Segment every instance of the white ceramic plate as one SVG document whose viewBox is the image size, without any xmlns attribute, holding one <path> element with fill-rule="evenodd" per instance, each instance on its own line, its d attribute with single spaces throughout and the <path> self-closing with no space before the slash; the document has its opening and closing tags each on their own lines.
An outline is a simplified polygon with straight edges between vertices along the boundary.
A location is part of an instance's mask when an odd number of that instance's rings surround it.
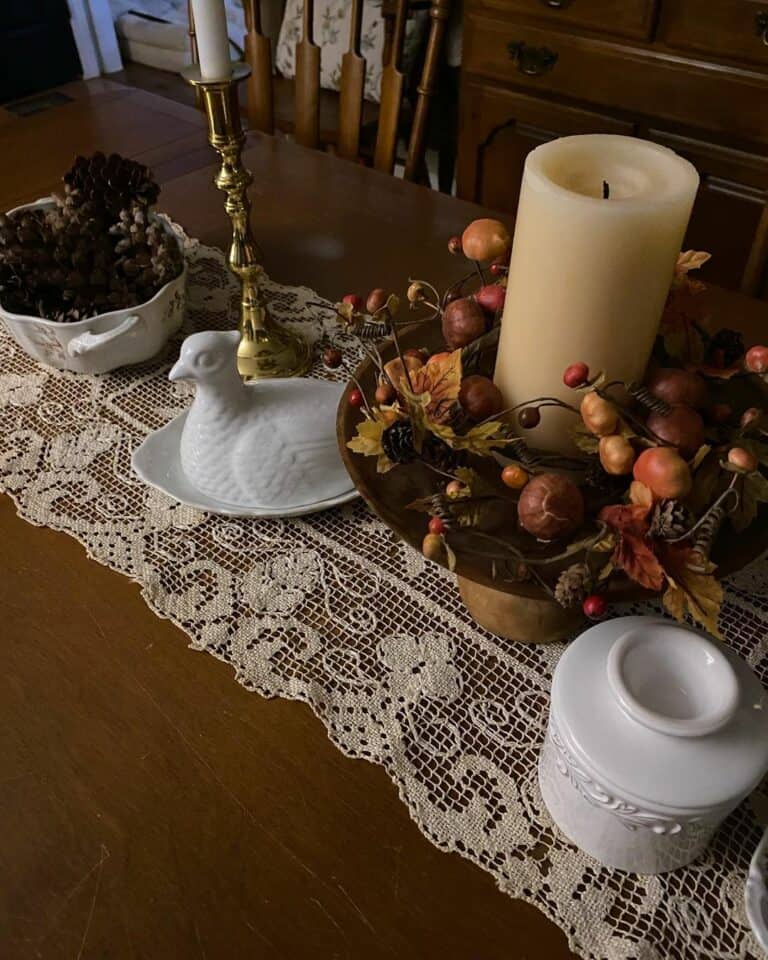
<svg viewBox="0 0 768 960">
<path fill-rule="evenodd" d="M 768 830 L 766 830 L 761 841 L 756 850 L 751 862 L 745 892 L 745 903 L 747 915 L 753 931 L 762 948 L 768 953 Z"/>
<path fill-rule="evenodd" d="M 142 480 L 185 505 L 208 512 L 235 517 L 273 518 L 299 516 L 321 511 L 349 502 L 359 495 L 354 487 L 333 498 L 282 510 L 262 507 L 241 507 L 219 501 L 200 492 L 189 483 L 181 468 L 179 453 L 181 435 L 187 412 L 185 411 L 163 427 L 150 434 L 136 450 L 132 457 L 132 468 Z"/>
</svg>

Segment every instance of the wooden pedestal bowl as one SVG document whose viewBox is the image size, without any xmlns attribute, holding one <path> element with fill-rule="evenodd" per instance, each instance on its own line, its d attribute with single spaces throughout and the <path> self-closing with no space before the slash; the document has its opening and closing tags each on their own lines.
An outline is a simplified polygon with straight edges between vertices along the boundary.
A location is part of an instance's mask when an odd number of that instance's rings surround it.
<svg viewBox="0 0 768 960">
<path fill-rule="evenodd" d="M 462 599 L 478 624 L 507 639 L 524 642 L 549 642 L 561 640 L 572 634 L 583 619 L 581 609 L 565 610 L 534 582 L 501 582 L 493 577 L 491 560 L 457 550 L 456 576 Z M 436 473 L 419 463 L 396 468 L 384 475 L 376 474 L 376 457 L 365 457 L 351 452 L 345 444 L 355 435 L 362 413 L 348 403 L 348 395 L 355 385 L 351 382 L 341 399 L 337 419 L 337 433 L 341 456 L 358 491 L 374 512 L 401 538 L 420 551 L 427 524 L 425 514 L 405 508 L 414 499 L 434 494 L 439 488 Z M 712 558 L 718 566 L 718 575 L 722 577 L 737 571 L 759 556 L 768 547 L 768 511 L 764 508 L 750 527 L 737 536 L 726 522 L 720 534 Z M 411 326 L 400 333 L 401 349 L 426 347 L 431 353 L 445 349 L 439 321 Z M 606 599 L 610 602 L 646 600 L 658 597 L 626 580 L 609 583 Z M 376 387 L 376 371 L 372 362 L 366 358 L 354 374 L 368 398 L 372 398 Z M 389 342 L 380 351 L 385 361 L 397 355 L 394 346 Z"/>
</svg>

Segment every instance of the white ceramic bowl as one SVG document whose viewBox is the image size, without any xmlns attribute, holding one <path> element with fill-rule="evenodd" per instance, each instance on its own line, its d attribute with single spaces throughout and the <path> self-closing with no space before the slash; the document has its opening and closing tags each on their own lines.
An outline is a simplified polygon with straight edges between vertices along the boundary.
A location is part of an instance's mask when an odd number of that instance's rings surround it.
<svg viewBox="0 0 768 960">
<path fill-rule="evenodd" d="M 10 334 L 22 348 L 37 361 L 59 369 L 88 374 L 104 373 L 122 366 L 140 363 L 153 357 L 181 326 L 184 310 L 184 295 L 187 271 L 186 262 L 181 274 L 163 286 L 153 298 L 140 305 L 113 311 L 72 323 L 63 323 L 42 318 L 15 314 L 0 307 L 0 314 Z M 12 214 L 19 210 L 51 206 L 52 198 L 45 198 L 8 212 Z M 179 242 L 169 225 L 164 220 L 158 220 L 175 242 Z"/>
</svg>

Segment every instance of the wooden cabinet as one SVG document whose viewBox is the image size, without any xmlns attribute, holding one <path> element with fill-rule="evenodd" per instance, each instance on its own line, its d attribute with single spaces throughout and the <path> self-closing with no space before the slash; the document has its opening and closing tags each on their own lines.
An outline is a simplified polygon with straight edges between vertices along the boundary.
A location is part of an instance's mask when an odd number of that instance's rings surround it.
<svg viewBox="0 0 768 960">
<path fill-rule="evenodd" d="M 640 136 L 667 144 L 695 164 L 703 178 L 685 245 L 713 252 L 706 276 L 714 282 L 754 294 L 767 295 L 768 229 L 768 109 L 768 4 L 747 0 L 627 0 L 619 5 L 602 0 L 465 0 L 458 176 L 458 195 L 512 213 L 516 208 L 526 154 L 543 141 L 570 133 L 609 132 Z"/>
</svg>

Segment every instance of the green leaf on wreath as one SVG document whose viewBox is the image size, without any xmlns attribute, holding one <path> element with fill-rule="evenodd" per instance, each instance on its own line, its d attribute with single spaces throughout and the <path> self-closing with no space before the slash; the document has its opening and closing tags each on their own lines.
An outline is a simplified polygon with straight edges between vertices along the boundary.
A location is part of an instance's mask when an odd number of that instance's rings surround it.
<svg viewBox="0 0 768 960">
<path fill-rule="evenodd" d="M 577 448 L 583 452 L 590 454 L 598 453 L 599 449 L 599 439 L 587 429 L 583 422 L 579 422 L 573 429 L 572 434 L 572 438 Z"/>
<path fill-rule="evenodd" d="M 474 470 L 468 467 L 459 467 L 454 472 L 455 477 L 469 490 L 471 496 L 476 497 L 495 497 L 499 495 L 494 487 Z"/>
<path fill-rule="evenodd" d="M 753 521 L 757 515 L 759 503 L 768 503 L 768 480 L 758 470 L 745 475 L 740 492 L 740 502 L 738 508 L 729 516 L 734 529 L 738 532 L 743 532 Z"/>
<path fill-rule="evenodd" d="M 511 441 L 501 433 L 504 424 L 497 421 L 491 421 L 474 427 L 464 435 L 457 434 L 450 426 L 432 423 L 427 424 L 430 430 L 455 450 L 464 450 L 479 456 L 491 456 L 494 450 L 503 447 Z"/>
</svg>

